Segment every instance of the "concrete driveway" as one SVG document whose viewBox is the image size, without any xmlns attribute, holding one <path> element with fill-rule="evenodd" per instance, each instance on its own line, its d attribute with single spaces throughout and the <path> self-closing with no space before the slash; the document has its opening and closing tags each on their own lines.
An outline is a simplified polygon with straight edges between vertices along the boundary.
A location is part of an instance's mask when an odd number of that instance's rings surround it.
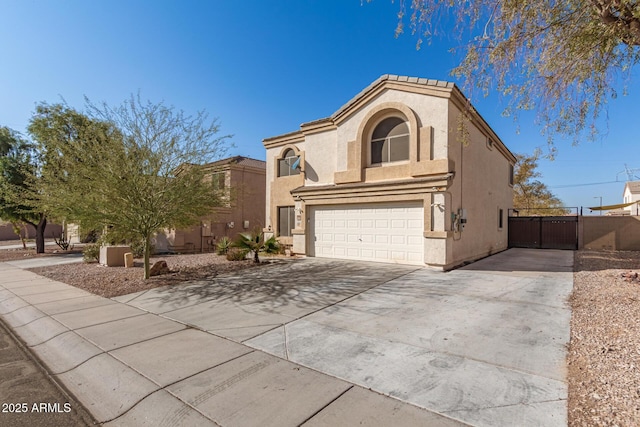
<svg viewBox="0 0 640 427">
<path fill-rule="evenodd" d="M 573 251 L 512 249 L 447 274 L 417 267 L 310 258 L 242 272 L 185 286 L 152 290 L 120 297 L 116 300 L 235 341 L 472 425 L 486 426 L 539 425 L 544 426 L 567 425 L 566 404 L 567 395 L 565 353 L 569 338 L 570 311 L 566 301 L 572 289 Z"/>
</svg>

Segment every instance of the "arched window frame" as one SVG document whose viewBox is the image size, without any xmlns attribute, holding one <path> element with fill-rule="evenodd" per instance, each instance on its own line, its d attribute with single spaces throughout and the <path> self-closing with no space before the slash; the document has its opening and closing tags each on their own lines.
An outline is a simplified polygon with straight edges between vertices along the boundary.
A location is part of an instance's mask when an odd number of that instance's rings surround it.
<svg viewBox="0 0 640 427">
<path fill-rule="evenodd" d="M 380 118 L 376 122 L 371 128 L 367 141 L 368 149 L 368 165 L 375 166 L 395 163 L 406 162 L 410 161 L 410 138 L 411 134 L 409 124 L 407 119 L 398 113 L 391 112 L 391 113 Z M 390 119 L 397 119 L 406 127 L 406 132 L 396 135 L 391 136 L 387 133 L 384 138 L 378 138 L 374 139 L 373 137 L 377 129 Z M 394 148 L 400 144 L 404 145 L 401 149 L 400 158 L 393 159 L 394 153 Z M 381 151 L 379 157 L 377 154 L 378 147 L 375 146 L 382 143 L 380 149 Z"/>
<path fill-rule="evenodd" d="M 300 175 L 300 173 L 304 171 L 304 157 L 301 152 L 294 146 L 284 146 L 277 159 L 276 164 L 277 177 L 282 177 L 295 176 Z M 299 166 L 294 169 L 290 167 L 292 162 L 294 158 L 300 158 Z M 288 173 L 283 173 L 284 170 Z"/>
</svg>

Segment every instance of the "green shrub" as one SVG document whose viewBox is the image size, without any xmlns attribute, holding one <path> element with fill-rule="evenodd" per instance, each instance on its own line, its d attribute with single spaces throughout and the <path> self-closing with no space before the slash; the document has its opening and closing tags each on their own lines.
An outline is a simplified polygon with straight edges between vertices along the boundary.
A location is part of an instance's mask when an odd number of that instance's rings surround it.
<svg viewBox="0 0 640 427">
<path fill-rule="evenodd" d="M 245 249 L 237 248 L 229 248 L 226 254 L 226 259 L 230 261 L 241 261 L 245 260 L 247 255 L 249 251 Z"/>
<path fill-rule="evenodd" d="M 131 241 L 129 244 L 132 253 L 135 259 L 136 258 L 143 258 L 144 256 L 144 244 L 142 240 L 138 240 L 134 241 Z M 155 245 L 151 244 L 150 251 L 151 255 L 155 253 Z"/>
<path fill-rule="evenodd" d="M 101 244 L 97 243 L 91 243 L 93 244 L 88 244 L 84 247 L 83 252 L 83 261 L 86 263 L 99 262 L 100 250 Z"/>
<path fill-rule="evenodd" d="M 217 253 L 220 255 L 224 255 L 228 253 L 229 249 L 231 246 L 231 242 L 228 237 L 225 236 L 220 239 L 217 243 L 216 247 L 217 249 Z"/>
<path fill-rule="evenodd" d="M 263 251 L 268 254 L 271 254 L 284 253 L 284 245 L 280 245 L 277 240 L 275 236 L 271 237 L 265 241 Z"/>
</svg>

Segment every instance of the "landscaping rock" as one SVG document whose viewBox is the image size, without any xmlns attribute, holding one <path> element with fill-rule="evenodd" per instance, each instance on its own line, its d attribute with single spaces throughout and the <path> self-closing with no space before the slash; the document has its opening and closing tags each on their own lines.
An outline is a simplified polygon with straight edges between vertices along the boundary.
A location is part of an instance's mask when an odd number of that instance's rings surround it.
<svg viewBox="0 0 640 427">
<path fill-rule="evenodd" d="M 171 271 L 168 266 L 166 261 L 162 260 L 160 260 L 153 264 L 153 265 L 150 270 L 150 275 L 151 277 L 170 273 Z"/>
</svg>

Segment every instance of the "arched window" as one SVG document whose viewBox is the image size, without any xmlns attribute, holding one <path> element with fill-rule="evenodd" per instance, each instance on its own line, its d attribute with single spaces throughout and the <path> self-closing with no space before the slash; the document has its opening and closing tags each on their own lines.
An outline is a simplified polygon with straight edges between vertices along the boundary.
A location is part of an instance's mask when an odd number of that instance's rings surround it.
<svg viewBox="0 0 640 427">
<path fill-rule="evenodd" d="M 371 164 L 377 164 L 408 160 L 409 158 L 409 128 L 406 122 L 402 119 L 398 117 L 390 117 L 381 121 L 376 127 L 373 132 L 370 145 L 371 149 Z"/>
<path fill-rule="evenodd" d="M 282 158 L 278 160 L 278 176 L 286 176 L 299 175 L 300 173 L 299 156 L 295 154 L 294 149 L 288 149 L 283 153 Z"/>
</svg>

